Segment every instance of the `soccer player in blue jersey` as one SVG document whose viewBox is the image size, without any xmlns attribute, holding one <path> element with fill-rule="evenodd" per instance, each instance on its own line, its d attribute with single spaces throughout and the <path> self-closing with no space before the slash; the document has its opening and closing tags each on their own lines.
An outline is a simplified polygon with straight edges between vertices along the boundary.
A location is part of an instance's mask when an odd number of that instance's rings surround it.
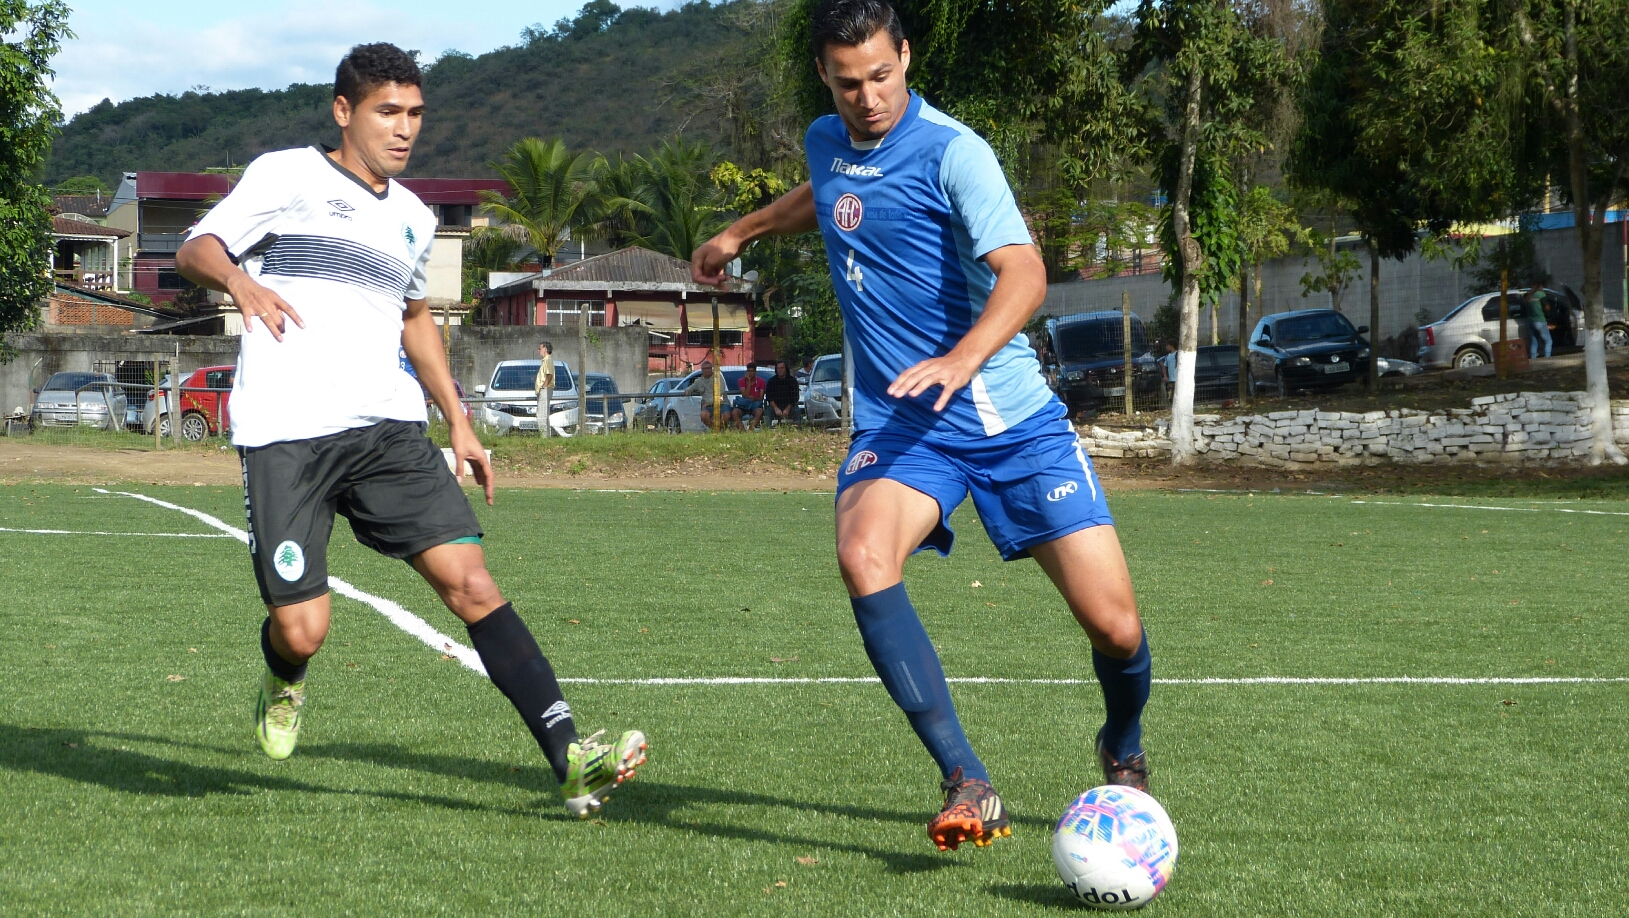
<svg viewBox="0 0 1629 918">
<path fill-rule="evenodd" d="M 904 561 L 918 549 L 951 550 L 950 514 L 970 493 L 986 530 L 1007 561 L 1033 556 L 1052 580 L 1089 637 L 1107 713 L 1096 747 L 1107 782 L 1147 789 L 1148 774 L 1139 721 L 1150 687 L 1150 656 L 1125 562 L 1100 485 L 1059 400 L 1047 389 L 1022 328 L 1044 299 L 1045 270 L 999 164 L 987 142 L 907 89 L 910 48 L 886 0 L 822 0 L 812 17 L 811 50 L 838 112 L 812 123 L 804 140 L 811 178 L 772 205 L 744 217 L 694 252 L 693 271 L 699 283 L 722 283 L 724 267 L 757 237 L 822 230 L 855 370 L 853 443 L 838 480 L 836 536 L 838 560 L 867 653 L 884 685 L 942 771 L 946 801 L 927 831 L 941 851 L 971 840 L 980 847 L 1010 833 L 1010 819 L 956 716 L 940 663 L 902 582 Z"/>
</svg>

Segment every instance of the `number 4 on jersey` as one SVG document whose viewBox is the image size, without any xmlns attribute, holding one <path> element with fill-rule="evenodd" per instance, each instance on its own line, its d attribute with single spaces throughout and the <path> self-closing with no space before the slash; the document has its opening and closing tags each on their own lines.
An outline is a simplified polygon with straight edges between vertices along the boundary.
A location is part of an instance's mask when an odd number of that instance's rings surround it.
<svg viewBox="0 0 1629 918">
<path fill-rule="evenodd" d="M 854 250 L 851 248 L 848 253 L 847 264 L 847 270 L 845 276 L 845 280 L 852 282 L 855 286 L 856 292 L 863 292 L 863 272 L 861 268 L 855 264 L 854 257 Z"/>
</svg>

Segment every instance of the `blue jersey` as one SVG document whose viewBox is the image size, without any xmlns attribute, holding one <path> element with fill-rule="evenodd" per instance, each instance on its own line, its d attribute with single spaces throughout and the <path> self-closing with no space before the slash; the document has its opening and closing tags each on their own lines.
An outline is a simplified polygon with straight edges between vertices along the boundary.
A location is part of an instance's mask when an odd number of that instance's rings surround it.
<svg viewBox="0 0 1629 918">
<path fill-rule="evenodd" d="M 924 360 L 945 355 L 973 328 L 995 283 L 995 273 L 980 259 L 992 250 L 1012 244 L 1030 244 L 1031 237 L 992 149 L 970 129 L 930 106 L 913 92 L 906 113 L 881 141 L 854 143 L 837 114 L 813 122 L 804 139 L 816 209 L 855 367 L 855 425 L 861 432 L 885 428 L 953 441 L 994 436 L 1022 422 L 1053 400 L 1027 338 L 1022 333 L 1003 346 L 940 414 L 932 409 L 941 392 L 935 387 L 916 399 L 890 397 L 885 390 L 901 372 Z"/>
</svg>

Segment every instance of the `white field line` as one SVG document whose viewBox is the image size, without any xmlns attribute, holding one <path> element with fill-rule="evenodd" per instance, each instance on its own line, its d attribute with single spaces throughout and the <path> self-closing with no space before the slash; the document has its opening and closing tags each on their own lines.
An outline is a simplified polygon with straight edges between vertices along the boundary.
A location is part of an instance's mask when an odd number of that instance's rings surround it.
<svg viewBox="0 0 1629 918">
<path fill-rule="evenodd" d="M 1254 677 L 1218 678 L 1154 678 L 1153 684 L 1180 686 L 1318 685 L 1390 685 L 1413 684 L 1442 685 L 1495 685 L 1610 684 L 1629 683 L 1629 677 L 1365 677 L 1358 678 L 1320 677 Z M 558 679 L 562 683 L 594 685 L 691 686 L 842 684 L 880 684 L 878 677 L 689 677 L 609 678 L 577 677 Z M 946 681 L 953 684 L 1006 685 L 1097 686 L 1096 679 L 1001 678 L 997 677 L 948 677 Z"/>
<path fill-rule="evenodd" d="M 1353 500 L 1352 504 L 1363 504 L 1377 506 L 1415 507 L 1514 512 L 1551 512 L 1594 515 L 1629 516 L 1629 512 L 1593 510 L 1557 507 L 1509 507 L 1478 505 L 1463 505 L 1449 504 Z"/>
<path fill-rule="evenodd" d="M 87 535 L 96 536 L 155 537 L 221 539 L 231 537 L 220 533 L 174 533 L 84 531 L 47 529 L 29 529 L 0 527 L 0 532 L 27 534 Z"/>
<path fill-rule="evenodd" d="M 372 607 L 397 627 L 432 648 L 458 660 L 461 664 L 484 677 L 487 673 L 476 652 L 437 630 L 422 619 L 395 602 L 366 592 L 337 577 L 329 576 L 329 586 L 334 592 Z M 247 532 L 206 513 L 137 493 L 127 492 L 111 492 L 97 488 L 98 493 L 114 494 L 150 503 L 160 507 L 184 513 L 247 544 L 249 539 Z"/>
<path fill-rule="evenodd" d="M 1398 684 L 1473 685 L 1629 684 L 1629 677 L 1369 677 L 1365 678 L 1279 677 L 1242 677 L 1238 678 L 1155 678 L 1154 684 L 1202 686 L 1293 685 L 1394 685 Z M 371 606 L 398 627 L 430 647 L 453 657 L 472 671 L 487 675 L 477 653 L 440 632 L 395 602 L 363 592 L 340 578 L 329 576 L 330 587 L 339 594 Z M 564 684 L 650 686 L 800 685 L 805 684 L 880 684 L 880 679 L 872 677 L 687 677 L 617 678 L 571 677 L 558 679 Z M 127 497 L 186 514 L 247 544 L 248 533 L 206 513 L 133 492 L 109 492 L 96 487 L 97 492 Z M 959 684 L 1096 686 L 1096 679 L 1023 679 L 992 677 L 949 677 L 947 682 Z"/>
</svg>

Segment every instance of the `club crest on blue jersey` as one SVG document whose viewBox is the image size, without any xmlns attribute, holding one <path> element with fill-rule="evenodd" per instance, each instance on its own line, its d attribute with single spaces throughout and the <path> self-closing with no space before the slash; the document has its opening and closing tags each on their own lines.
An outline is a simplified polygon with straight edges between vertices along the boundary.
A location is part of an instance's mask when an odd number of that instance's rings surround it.
<svg viewBox="0 0 1629 918">
<path fill-rule="evenodd" d="M 870 450 L 861 450 L 852 457 L 845 470 L 846 474 L 852 475 L 859 470 L 874 464 L 879 460 L 876 453 Z"/>
<path fill-rule="evenodd" d="M 833 207 L 833 220 L 837 227 L 846 232 L 851 232 L 860 226 L 863 215 L 863 206 L 859 198 L 854 193 L 845 193 L 838 198 Z"/>
</svg>

